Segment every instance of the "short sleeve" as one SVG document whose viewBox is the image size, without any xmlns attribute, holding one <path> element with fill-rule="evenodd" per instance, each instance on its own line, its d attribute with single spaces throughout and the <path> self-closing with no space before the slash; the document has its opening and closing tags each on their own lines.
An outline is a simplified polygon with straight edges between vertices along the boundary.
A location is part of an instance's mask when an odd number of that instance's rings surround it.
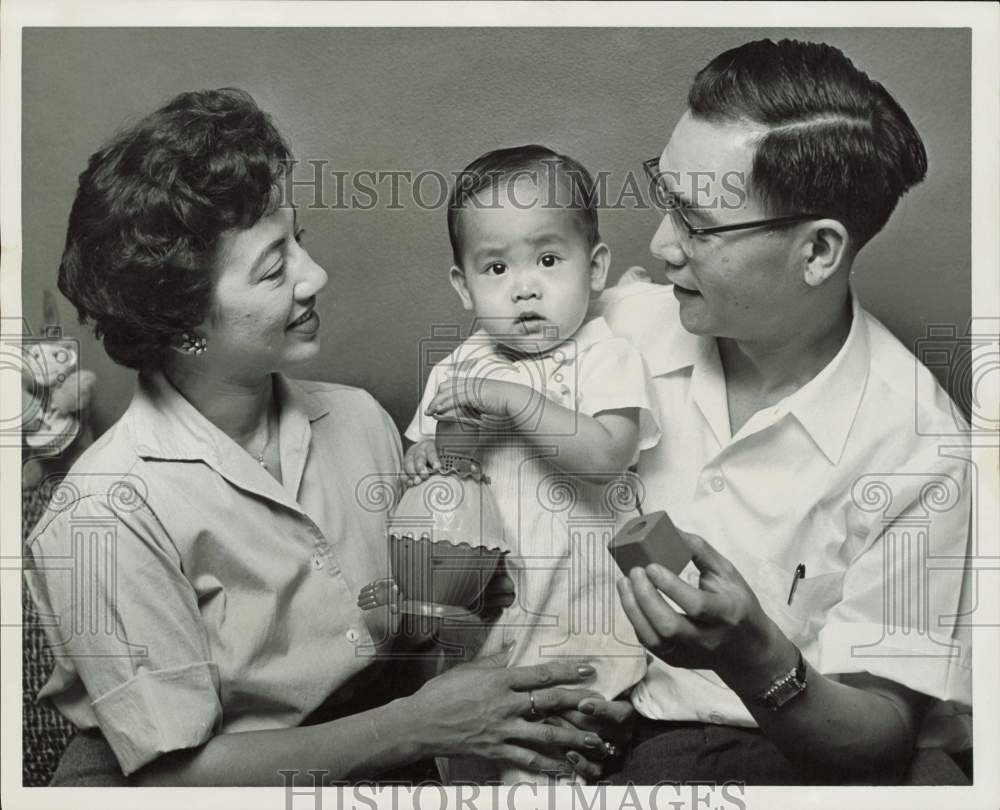
<svg viewBox="0 0 1000 810">
<path fill-rule="evenodd" d="M 885 496 L 901 506 L 891 508 L 871 543 L 850 563 L 843 578 L 842 599 L 831 611 L 820 633 L 817 668 L 824 673 L 866 672 L 886 678 L 927 695 L 966 706 L 971 704 L 971 643 L 959 620 L 970 600 L 969 560 L 971 493 L 967 464 L 960 462 L 944 466 L 938 460 L 936 473 L 904 473 L 886 476 Z"/>
<path fill-rule="evenodd" d="M 639 409 L 639 451 L 655 447 L 661 437 L 655 391 L 641 355 L 627 339 L 615 337 L 599 341 L 581 353 L 579 360 L 578 408 L 581 413 L 591 416 L 607 410 L 634 408 Z"/>
<path fill-rule="evenodd" d="M 404 434 L 411 442 L 416 442 L 434 438 L 436 433 L 437 420 L 433 417 L 426 414 L 426 410 L 437 391 L 440 384 L 445 378 L 444 367 L 450 363 L 450 359 L 436 364 L 431 370 L 420 401 L 418 408 Z"/>
<path fill-rule="evenodd" d="M 55 669 L 38 696 L 49 699 L 58 708 L 66 708 L 80 694 L 79 680 L 99 725 L 126 776 L 171 750 L 198 747 L 219 729 L 222 717 L 218 668 L 212 660 L 194 589 L 181 570 L 179 556 L 147 505 L 112 506 L 110 496 L 84 495 L 58 512 L 47 514 L 25 548 L 25 579 L 55 659 Z"/>
</svg>

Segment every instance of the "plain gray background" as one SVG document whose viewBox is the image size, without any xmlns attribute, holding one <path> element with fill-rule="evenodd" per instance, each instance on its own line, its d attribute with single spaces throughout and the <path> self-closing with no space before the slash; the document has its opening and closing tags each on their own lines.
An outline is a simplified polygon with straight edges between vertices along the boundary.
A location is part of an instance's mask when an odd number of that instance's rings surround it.
<svg viewBox="0 0 1000 810">
<path fill-rule="evenodd" d="M 43 289 L 53 289 L 76 181 L 89 156 L 119 127 L 137 119 L 184 90 L 229 86 L 244 87 L 274 118 L 300 161 L 323 160 L 336 171 L 433 171 L 451 174 L 488 149 L 536 141 L 576 157 L 593 172 L 610 171 L 612 190 L 645 159 L 659 154 L 684 106 L 692 75 L 719 52 L 751 39 L 791 37 L 831 43 L 889 89 L 913 120 L 928 149 L 929 178 L 901 202 L 885 230 L 858 256 L 854 286 L 864 304 L 910 348 L 930 325 L 954 324 L 961 334 L 970 317 L 970 31 L 964 29 L 25 29 L 23 41 L 23 314 L 34 329 L 40 327 Z M 299 210 L 309 250 L 331 275 L 319 302 L 323 347 L 320 357 L 293 372 L 294 376 L 338 381 L 367 388 L 404 427 L 417 404 L 426 371 L 420 348 L 434 326 L 469 324 L 447 280 L 450 252 L 443 209 L 425 210 L 411 203 L 404 187 L 402 210 L 389 210 L 385 193 L 374 210 Z M 95 423 L 101 431 L 124 411 L 134 384 L 134 372 L 113 365 L 93 338 L 77 325 L 72 306 L 59 295 L 65 333 L 80 337 L 82 365 L 99 373 Z M 657 220 L 650 210 L 601 211 L 601 232 L 613 251 L 612 279 L 633 263 L 657 268 L 647 248 Z M 307 206 L 313 194 L 300 191 L 296 200 Z M 427 184 L 424 196 L 436 197 L 436 184 Z"/>
</svg>

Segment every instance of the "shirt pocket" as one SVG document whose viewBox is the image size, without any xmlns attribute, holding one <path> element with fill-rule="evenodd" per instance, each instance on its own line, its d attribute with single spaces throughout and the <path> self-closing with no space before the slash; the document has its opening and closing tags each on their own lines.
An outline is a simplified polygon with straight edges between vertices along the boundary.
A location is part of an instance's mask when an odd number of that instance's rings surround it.
<svg viewBox="0 0 1000 810">
<path fill-rule="evenodd" d="M 824 572 L 798 579 L 789 605 L 789 596 L 796 573 L 795 568 L 785 568 L 765 559 L 755 558 L 756 575 L 750 584 L 764 610 L 793 642 L 801 644 L 815 639 L 824 623 L 827 614 L 842 598 L 844 571 Z"/>
</svg>

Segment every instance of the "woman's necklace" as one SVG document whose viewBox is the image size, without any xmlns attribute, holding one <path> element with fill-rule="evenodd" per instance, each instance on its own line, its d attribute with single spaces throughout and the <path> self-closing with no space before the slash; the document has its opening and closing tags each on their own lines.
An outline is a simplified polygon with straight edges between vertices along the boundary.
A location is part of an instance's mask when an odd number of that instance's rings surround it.
<svg viewBox="0 0 1000 810">
<path fill-rule="evenodd" d="M 259 465 L 266 470 L 268 467 L 265 459 L 265 455 L 271 442 L 274 432 L 272 428 L 272 407 L 269 405 L 267 417 L 267 422 L 266 426 L 267 432 L 265 442 L 263 446 L 258 453 L 254 454 Z"/>
</svg>

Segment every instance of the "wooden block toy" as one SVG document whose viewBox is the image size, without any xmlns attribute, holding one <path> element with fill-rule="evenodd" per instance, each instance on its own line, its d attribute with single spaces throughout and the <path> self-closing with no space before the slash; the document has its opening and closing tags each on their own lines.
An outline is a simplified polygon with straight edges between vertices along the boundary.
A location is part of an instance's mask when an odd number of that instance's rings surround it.
<svg viewBox="0 0 1000 810">
<path fill-rule="evenodd" d="M 645 566 L 655 562 L 676 574 L 680 573 L 693 556 L 665 511 L 658 511 L 633 518 L 616 533 L 607 548 L 623 573 L 627 576 L 632 568 Z"/>
</svg>

